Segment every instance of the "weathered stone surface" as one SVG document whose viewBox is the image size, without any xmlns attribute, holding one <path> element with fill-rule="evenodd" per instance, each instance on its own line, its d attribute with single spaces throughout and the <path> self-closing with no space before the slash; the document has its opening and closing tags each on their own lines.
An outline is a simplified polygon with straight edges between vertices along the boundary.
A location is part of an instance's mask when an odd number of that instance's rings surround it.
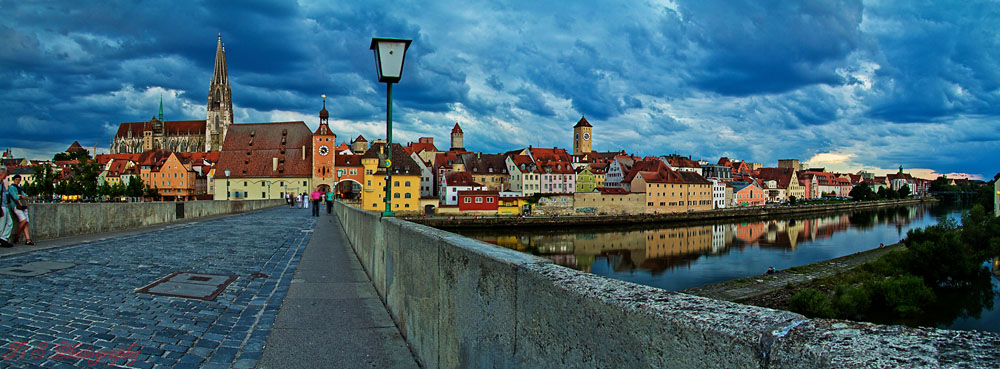
<svg viewBox="0 0 1000 369">
<path fill-rule="evenodd" d="M 138 203 L 65 203 L 51 204 L 41 203 L 28 205 L 31 219 L 31 233 L 33 240 L 40 240 L 122 230 L 172 222 L 177 220 L 177 202 L 142 202 Z M 284 204 L 284 200 L 266 200 L 220 201 L 206 200 L 184 202 L 185 212 L 185 219 L 195 218 L 205 216 L 229 214 L 278 206 Z"/>
<path fill-rule="evenodd" d="M 1000 336 L 990 333 L 918 329 L 826 320 L 808 320 L 798 314 L 694 296 L 605 278 L 552 264 L 547 260 L 398 219 L 380 219 L 376 214 L 336 204 L 337 212 L 355 251 L 374 282 L 384 284 L 387 307 L 420 361 L 428 368 L 447 367 L 505 368 L 524 367 L 591 368 L 595 367 L 750 368 L 968 367 L 973 368 L 995 368 L 1000 357 Z"/>
<path fill-rule="evenodd" d="M 859 322 L 828 320 L 810 320 L 789 331 L 787 335 L 777 340 L 771 348 L 769 367 L 780 368 L 997 368 L 1000 363 L 1000 336 L 990 333 L 879 325 Z"/>
</svg>

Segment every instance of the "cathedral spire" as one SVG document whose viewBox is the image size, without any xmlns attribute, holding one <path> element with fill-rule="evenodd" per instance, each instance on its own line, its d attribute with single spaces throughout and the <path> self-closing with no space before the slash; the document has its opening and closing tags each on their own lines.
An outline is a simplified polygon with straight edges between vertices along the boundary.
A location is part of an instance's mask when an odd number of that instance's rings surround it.
<svg viewBox="0 0 1000 369">
<path fill-rule="evenodd" d="M 224 44 L 221 42 L 221 33 L 219 33 L 218 38 L 214 72 L 212 80 L 214 84 L 228 84 L 228 76 Z"/>
<path fill-rule="evenodd" d="M 220 151 L 229 127 L 233 122 L 233 112 L 230 86 L 228 82 L 228 75 L 224 44 L 221 40 L 221 32 L 218 36 L 214 73 L 209 88 L 206 120 L 205 139 L 205 151 Z"/>
<path fill-rule="evenodd" d="M 163 115 L 163 105 L 162 94 L 160 94 L 160 103 L 159 110 L 158 119 L 162 122 L 164 118 Z"/>
</svg>

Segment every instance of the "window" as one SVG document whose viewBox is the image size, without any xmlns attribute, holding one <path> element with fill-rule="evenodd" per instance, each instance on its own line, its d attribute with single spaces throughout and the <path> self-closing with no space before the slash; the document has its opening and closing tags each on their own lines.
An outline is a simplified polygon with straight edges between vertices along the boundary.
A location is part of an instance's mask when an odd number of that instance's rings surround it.
<svg viewBox="0 0 1000 369">
<path fill-rule="evenodd" d="M 245 180 L 243 186 L 246 187 L 247 186 L 247 182 Z"/>
<path fill-rule="evenodd" d="M 483 203 L 483 201 L 482 197 L 475 197 L 475 203 Z"/>
<path fill-rule="evenodd" d="M 303 185 L 302 183 L 303 186 L 308 186 L 307 181 L 303 181 Z"/>
<path fill-rule="evenodd" d="M 400 182 L 398 181 L 394 181 L 393 184 L 393 186 L 399 187 L 400 186 Z"/>
<path fill-rule="evenodd" d="M 405 184 L 406 187 L 410 187 L 411 186 L 411 182 L 410 181 L 406 181 Z"/>
<path fill-rule="evenodd" d="M 647 206 L 653 206 L 654 203 L 653 202 L 649 202 L 648 201 Z"/>
<path fill-rule="evenodd" d="M 368 180 L 367 183 L 368 187 L 369 186 L 373 185 L 371 184 L 371 180 Z"/>
<path fill-rule="evenodd" d="M 261 186 L 263 187 L 267 184 L 265 182 L 261 182 Z M 182 183 L 181 183 L 182 185 L 184 184 Z"/>
<path fill-rule="evenodd" d="M 411 194 L 409 193 L 405 193 L 404 198 L 408 198 L 407 199 L 411 198 Z"/>
<path fill-rule="evenodd" d="M 262 192 L 262 198 L 266 198 L 267 196 L 266 197 L 266 192 Z"/>
<path fill-rule="evenodd" d="M 486 200 L 487 203 L 492 203 L 494 202 L 494 198 L 491 197 L 487 197 Z"/>
<path fill-rule="evenodd" d="M 396 192 L 398 193 L 394 193 L 393 196 L 395 198 L 400 198 L 400 193 Z"/>
<path fill-rule="evenodd" d="M 469 197 L 465 197 L 464 199 L 463 197 L 463 202 L 468 204 L 471 203 L 471 198 Z"/>
</svg>

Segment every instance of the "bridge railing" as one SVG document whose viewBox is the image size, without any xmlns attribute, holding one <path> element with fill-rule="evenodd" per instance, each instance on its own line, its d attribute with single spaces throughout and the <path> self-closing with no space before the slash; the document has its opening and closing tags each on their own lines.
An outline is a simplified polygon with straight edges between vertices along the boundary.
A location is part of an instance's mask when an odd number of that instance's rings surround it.
<svg viewBox="0 0 1000 369">
<path fill-rule="evenodd" d="M 94 203 L 29 203 L 30 232 L 33 240 L 40 240 L 130 229 L 199 217 L 244 212 L 285 204 L 283 199 L 274 200 L 248 200 L 236 201 L 214 200 L 171 202 Z"/>
<path fill-rule="evenodd" d="M 339 203 L 334 209 L 354 250 L 393 319 L 422 364 L 429 368 L 483 367 L 502 368 L 546 367 L 574 368 L 635 367 L 692 368 L 780 368 L 943 367 L 955 366 L 993 368 L 1000 359 L 1000 334 L 888 326 L 856 322 L 805 318 L 798 314 L 687 295 L 611 279 L 562 267 L 540 258 L 395 218 L 388 218 Z"/>
</svg>

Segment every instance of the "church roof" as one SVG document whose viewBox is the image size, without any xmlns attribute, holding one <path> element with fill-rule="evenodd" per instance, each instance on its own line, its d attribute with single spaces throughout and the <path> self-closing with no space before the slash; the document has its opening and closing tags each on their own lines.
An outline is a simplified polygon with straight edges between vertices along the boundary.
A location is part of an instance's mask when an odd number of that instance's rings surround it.
<svg viewBox="0 0 1000 369">
<path fill-rule="evenodd" d="M 293 122 L 234 124 L 229 127 L 216 168 L 216 178 L 222 178 L 226 169 L 230 169 L 230 178 L 269 178 L 310 177 L 312 173 L 312 134 L 303 121 Z M 273 170 L 273 158 L 279 159 L 278 170 Z"/>
<path fill-rule="evenodd" d="M 463 133 L 463 132 L 458 123 L 456 123 L 451 132 L 452 134 L 457 133 Z"/>
<path fill-rule="evenodd" d="M 574 128 L 581 127 L 592 127 L 592 125 L 587 121 L 585 117 L 581 117 L 581 118 L 576 124 L 574 127 Z"/>
<path fill-rule="evenodd" d="M 353 141 L 356 142 L 367 142 L 367 140 L 361 135 L 360 135 Z"/>
<path fill-rule="evenodd" d="M 185 121 L 163 121 L 164 135 L 204 135 L 206 128 L 206 120 L 187 120 Z M 145 122 L 131 122 L 121 123 L 115 137 L 120 138 L 128 137 L 130 132 L 132 137 L 142 137 L 145 132 L 152 129 L 151 121 Z"/>
<path fill-rule="evenodd" d="M 75 141 L 67 148 L 66 152 L 72 152 L 87 151 L 76 141 Z"/>
</svg>

